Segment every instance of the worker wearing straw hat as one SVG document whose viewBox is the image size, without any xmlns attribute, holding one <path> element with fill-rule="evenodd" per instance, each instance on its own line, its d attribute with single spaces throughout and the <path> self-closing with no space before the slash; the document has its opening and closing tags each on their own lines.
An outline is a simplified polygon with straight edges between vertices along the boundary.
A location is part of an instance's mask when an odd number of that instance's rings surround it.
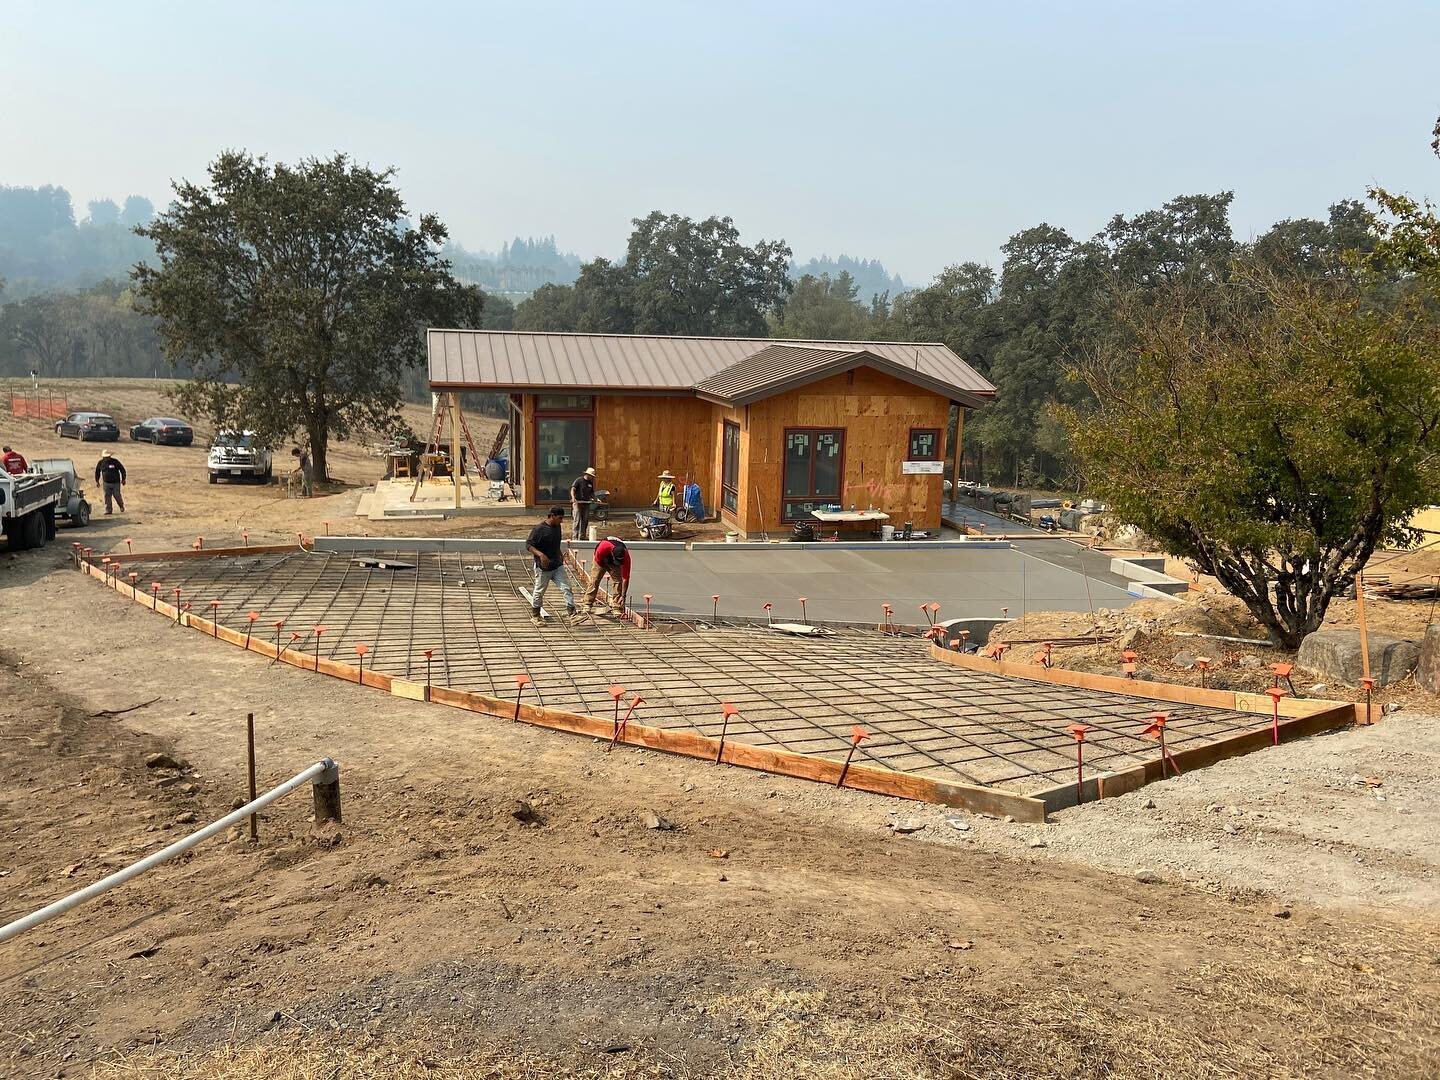
<svg viewBox="0 0 1440 1080">
<path fill-rule="evenodd" d="M 659 475 L 659 488 L 656 500 L 651 505 L 667 515 L 673 513 L 675 506 L 676 486 L 674 474 L 667 469 Z"/>
</svg>

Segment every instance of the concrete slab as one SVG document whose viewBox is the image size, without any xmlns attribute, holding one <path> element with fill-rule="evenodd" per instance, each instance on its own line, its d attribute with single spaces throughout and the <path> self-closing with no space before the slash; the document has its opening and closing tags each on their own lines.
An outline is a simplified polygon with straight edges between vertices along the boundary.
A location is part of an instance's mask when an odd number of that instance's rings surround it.
<svg viewBox="0 0 1440 1080">
<path fill-rule="evenodd" d="M 1084 574 L 1014 547 L 970 549 L 954 546 L 893 551 L 878 545 L 861 551 L 816 547 L 739 551 L 716 550 L 705 552 L 673 550 L 635 552 L 631 597 L 653 594 L 652 608 L 660 614 L 705 614 L 711 610 L 711 595 L 720 594 L 722 613 L 761 619 L 765 602 L 772 602 L 774 618 L 794 619 L 800 617 L 799 595 L 809 597 L 808 616 L 819 621 L 879 622 L 882 602 L 891 604 L 900 622 L 920 622 L 920 605 L 939 601 L 944 618 L 1001 617 L 1004 608 L 1012 618 L 1031 610 L 1087 610 L 1091 607 L 1121 607 L 1137 598 L 1111 580 L 1091 580 L 1088 597 Z"/>
</svg>

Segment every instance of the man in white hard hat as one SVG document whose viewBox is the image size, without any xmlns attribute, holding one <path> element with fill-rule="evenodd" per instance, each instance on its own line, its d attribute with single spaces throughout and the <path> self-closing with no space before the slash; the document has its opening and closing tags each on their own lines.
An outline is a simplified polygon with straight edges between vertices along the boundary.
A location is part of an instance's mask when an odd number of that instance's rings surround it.
<svg viewBox="0 0 1440 1080">
<path fill-rule="evenodd" d="M 595 492 L 596 470 L 592 467 L 587 467 L 583 474 L 574 481 L 571 488 L 572 512 L 572 540 L 585 540 L 592 502 Z"/>
</svg>

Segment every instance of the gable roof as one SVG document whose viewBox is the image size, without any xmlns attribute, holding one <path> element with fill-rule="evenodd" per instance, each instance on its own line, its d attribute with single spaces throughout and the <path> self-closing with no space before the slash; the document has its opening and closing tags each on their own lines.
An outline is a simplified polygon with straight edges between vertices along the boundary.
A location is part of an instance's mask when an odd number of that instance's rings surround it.
<svg viewBox="0 0 1440 1080">
<path fill-rule="evenodd" d="M 786 341 L 783 355 L 775 353 L 775 339 L 432 329 L 427 334 L 430 385 L 437 390 L 565 391 L 695 393 L 701 384 L 733 368 L 749 381 L 761 377 L 753 368 L 740 369 L 742 361 L 753 360 L 757 368 L 773 368 L 786 379 L 793 363 L 821 362 L 794 354 L 798 351 L 827 354 L 826 362 L 844 363 L 838 354 L 853 358 L 861 352 L 888 371 L 969 405 L 978 405 L 994 395 L 994 387 L 942 343 Z"/>
</svg>

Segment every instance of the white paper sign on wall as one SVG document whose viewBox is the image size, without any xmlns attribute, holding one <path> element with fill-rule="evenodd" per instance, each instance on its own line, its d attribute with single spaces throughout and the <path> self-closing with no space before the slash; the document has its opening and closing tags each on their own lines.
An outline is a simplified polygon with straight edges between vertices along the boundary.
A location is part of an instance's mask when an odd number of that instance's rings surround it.
<svg viewBox="0 0 1440 1080">
<path fill-rule="evenodd" d="M 902 463 L 902 475 L 942 475 L 944 470 L 944 461 L 907 461 Z"/>
</svg>

